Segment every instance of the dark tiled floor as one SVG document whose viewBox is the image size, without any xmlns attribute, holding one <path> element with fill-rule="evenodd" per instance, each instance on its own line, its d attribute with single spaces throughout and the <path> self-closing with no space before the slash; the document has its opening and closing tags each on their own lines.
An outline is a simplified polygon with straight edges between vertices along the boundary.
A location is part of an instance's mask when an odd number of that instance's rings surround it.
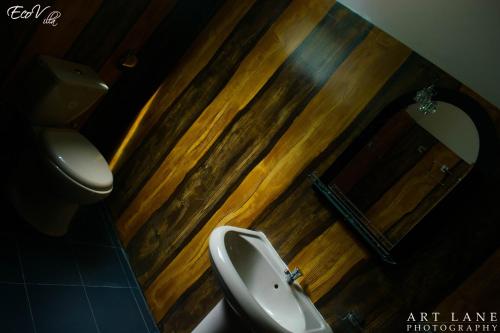
<svg viewBox="0 0 500 333">
<path fill-rule="evenodd" d="M 137 309 L 137 304 L 134 299 L 131 289 L 120 288 L 89 287 L 87 291 L 90 300 L 93 305 L 94 314 L 101 333 L 128 332 L 141 332 L 145 324 L 145 319 Z M 122 320 L 124 313 L 129 313 L 128 317 L 126 321 Z M 115 304 L 121 304 L 118 309 Z"/>
<path fill-rule="evenodd" d="M 7 204 L 0 204 L 3 214 L 0 233 L 0 332 L 13 333 L 105 333 L 109 332 L 132 333 L 155 333 L 159 331 L 154 323 L 125 255 L 103 208 L 99 206 L 90 207 L 80 211 L 66 237 L 54 238 L 41 235 L 20 219 Z"/>
<path fill-rule="evenodd" d="M 0 284 L 0 293 L 1 297 L 0 302 L 0 315 L 1 331 L 9 333 L 28 332 L 34 332 L 30 310 L 27 302 L 25 285 L 21 284 Z"/>
<path fill-rule="evenodd" d="M 77 285 L 81 284 L 77 263 L 72 252 L 72 247 L 69 243 L 59 239 L 51 239 L 32 236 L 20 237 L 18 244 L 24 272 L 25 280 L 28 283 L 60 284 L 73 285 Z"/>
<path fill-rule="evenodd" d="M 127 287 L 129 284 L 121 264 L 118 257 L 119 254 L 116 248 L 103 246 L 98 246 L 86 244 L 75 244 L 74 248 L 77 260 L 84 283 L 89 286 L 100 286 L 123 287 Z M 99 266 L 99 270 L 95 268 Z"/>
<path fill-rule="evenodd" d="M 40 285 L 28 285 L 28 291 L 31 308 L 37 333 L 68 332 L 72 332 L 76 331 L 83 332 L 98 332 L 91 310 L 95 305 L 91 303 L 92 308 L 89 305 L 86 295 L 86 288 L 81 286 Z"/>
<path fill-rule="evenodd" d="M 0 274 L 0 281 L 9 282 L 23 282 L 21 272 L 19 265 L 19 260 L 15 236 L 11 234 L 0 234 L 0 261 L 1 265 Z"/>
</svg>

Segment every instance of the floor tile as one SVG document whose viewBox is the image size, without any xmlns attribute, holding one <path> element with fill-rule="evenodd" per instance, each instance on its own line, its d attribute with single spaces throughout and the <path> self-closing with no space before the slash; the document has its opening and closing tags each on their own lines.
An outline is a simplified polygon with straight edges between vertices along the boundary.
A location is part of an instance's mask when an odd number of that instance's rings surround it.
<svg viewBox="0 0 500 333">
<path fill-rule="evenodd" d="M 145 299 L 140 289 L 132 289 L 132 291 L 145 321 L 148 328 L 151 333 L 159 333 L 159 330 L 156 324 L 148 307 Z"/>
<path fill-rule="evenodd" d="M 113 222 L 108 212 L 104 211 L 102 213 L 101 211 L 102 217 L 103 219 L 107 221 L 106 225 L 107 225 L 109 235 L 112 243 L 114 247 L 122 248 L 122 245 L 118 237 L 118 232 L 117 234 L 116 226 L 112 224 Z"/>
<path fill-rule="evenodd" d="M 75 285 L 81 285 L 81 279 L 77 268 L 76 259 L 70 246 L 64 240 L 53 238 L 40 236 L 35 238 L 30 237 L 20 240 L 20 246 L 21 258 L 27 283 L 33 283 L 64 284 Z"/>
<path fill-rule="evenodd" d="M 30 300 L 37 333 L 91 333 L 98 332 L 83 287 L 51 286 L 30 285 L 28 287 Z"/>
<path fill-rule="evenodd" d="M 119 258 L 121 264 L 124 271 L 130 287 L 135 288 L 139 288 L 139 285 L 133 272 L 128 260 L 126 253 L 122 248 L 118 248 L 117 250 L 117 254 Z"/>
<path fill-rule="evenodd" d="M 0 282 L 17 282 L 22 283 L 23 281 L 19 263 L 18 254 L 14 235 L 0 234 Z"/>
<path fill-rule="evenodd" d="M 106 245 L 111 246 L 115 244 L 111 241 L 111 236 L 108 230 L 107 221 L 102 218 L 98 207 L 92 206 L 87 207 L 82 207 L 77 213 L 72 223 L 68 232 L 68 236 L 72 241 L 100 245 Z"/>
<path fill-rule="evenodd" d="M 87 290 L 99 328 L 101 333 L 148 333 L 149 331 L 136 303 L 132 294 L 132 290 L 123 288 L 112 288 L 90 287 Z"/>
<path fill-rule="evenodd" d="M 15 333 L 72 333 L 114 332 L 155 333 L 159 332 L 148 309 L 133 273 L 130 268 L 111 221 L 98 205 L 79 215 L 67 236 L 56 238 L 43 235 L 26 222 L 22 220 L 5 199 L 0 205 L 4 212 L 3 228 L 0 234 L 0 333 Z M 92 295 L 92 301 L 99 314 L 99 320 L 103 330 L 99 332 L 85 290 L 90 291 Z M 28 284 L 25 288 L 21 267 Z M 82 287 L 82 278 L 85 283 L 94 287 Z M 30 298 L 26 296 L 26 287 Z M 30 299 L 31 313 L 28 301 Z"/>
<path fill-rule="evenodd" d="M 0 293 L 1 297 L 0 306 L 0 331 L 7 333 L 33 333 L 33 326 L 31 316 L 29 310 L 25 289 L 24 285 L 0 284 Z"/>
<path fill-rule="evenodd" d="M 128 287 L 127 279 L 120 263 L 115 249 L 110 247 L 89 245 L 87 244 L 74 244 L 73 246 L 77 255 L 79 267 L 83 277 L 84 283 L 91 286 L 109 286 Z"/>
</svg>

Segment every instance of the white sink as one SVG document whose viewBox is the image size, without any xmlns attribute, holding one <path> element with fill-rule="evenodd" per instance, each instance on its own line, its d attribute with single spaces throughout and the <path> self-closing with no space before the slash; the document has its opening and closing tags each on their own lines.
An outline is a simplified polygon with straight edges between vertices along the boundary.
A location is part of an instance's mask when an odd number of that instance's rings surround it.
<svg viewBox="0 0 500 333">
<path fill-rule="evenodd" d="M 213 268 L 221 283 L 227 300 L 230 305 L 242 319 L 247 321 L 256 331 L 273 332 L 291 332 L 295 333 L 308 332 L 333 332 L 329 326 L 306 294 L 296 282 L 289 284 L 285 272 L 288 268 L 263 233 L 229 226 L 215 228 L 210 236 L 209 242 L 210 254 Z"/>
</svg>

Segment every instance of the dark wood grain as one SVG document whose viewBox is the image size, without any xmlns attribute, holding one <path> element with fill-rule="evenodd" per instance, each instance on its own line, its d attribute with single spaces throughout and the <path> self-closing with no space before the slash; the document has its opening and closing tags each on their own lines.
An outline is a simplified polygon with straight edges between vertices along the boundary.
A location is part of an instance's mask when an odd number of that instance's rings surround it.
<svg viewBox="0 0 500 333">
<path fill-rule="evenodd" d="M 334 8 L 333 15 L 327 17 L 281 68 L 246 109 L 242 111 L 200 162 L 188 175 L 172 197 L 177 199 L 167 201 L 138 232 L 128 247 L 131 259 L 141 282 L 146 285 L 151 277 L 175 256 L 183 245 L 218 208 L 228 194 L 266 154 L 299 113 L 353 48 L 365 37 L 371 26 L 346 10 Z M 328 36 L 330 43 L 323 43 Z"/>
<path fill-rule="evenodd" d="M 105 81 L 107 85 L 112 86 L 115 81 L 118 80 L 123 71 L 118 65 L 122 57 L 128 52 L 138 52 L 149 38 L 154 32 L 162 21 L 174 6 L 177 0 L 150 0 L 148 5 L 134 24 L 129 30 L 126 35 L 114 49 L 112 53 L 106 60 L 104 64 L 100 66 L 99 75 Z"/>
<path fill-rule="evenodd" d="M 253 224 L 250 228 L 264 232 L 282 258 L 287 262 L 293 258 L 304 246 L 308 244 L 317 237 L 336 221 L 336 216 L 324 206 L 318 204 L 318 197 L 311 188 L 311 183 L 306 174 L 301 177 L 302 182 L 289 190 L 285 196 L 262 214 Z"/>
<path fill-rule="evenodd" d="M 2 19 L 2 40 L 10 47 L 1 55 L 0 76 L 4 86 L 11 87 L 10 79 L 22 77 L 22 72 L 36 53 L 46 53 L 91 65 L 116 83 L 89 119 L 83 132 L 109 157 L 145 103 L 153 101 L 143 135 L 128 150 L 115 184 L 115 193 L 110 203 L 116 217 L 120 217 L 118 228 L 162 332 L 190 332 L 223 296 L 209 263 L 205 240 L 216 225 L 229 224 L 263 231 L 287 263 L 300 266 L 306 274 L 300 281 L 336 332 L 402 332 L 409 311 L 455 311 L 496 310 L 499 305 L 498 288 L 493 288 L 498 273 L 498 239 L 500 214 L 497 207 L 500 174 L 492 177 L 448 154 L 433 137 L 419 127 L 386 115 L 384 108 L 397 97 L 430 84 L 464 91 L 484 105 L 500 134 L 500 111 L 423 58 L 407 49 L 341 5 L 329 0 L 248 1 L 237 4 L 222 0 L 165 0 L 68 2 L 48 1 L 54 6 L 62 5 L 64 20 L 55 32 L 37 24 Z M 383 266 L 312 189 L 307 175 L 314 171 L 342 187 L 394 244 L 398 267 Z M 140 59 L 137 68 L 124 72 L 115 65 L 122 53 L 131 47 Z M 375 134 L 375 144 L 350 151 L 350 145 Z M 6 121 L 0 128 L 2 137 L 15 137 L 17 128 Z M 363 328 L 356 328 L 343 317 L 353 312 Z M 163 82 L 179 82 L 180 75 L 184 80 L 175 93 Z M 122 228 L 130 217 L 138 222 L 128 229 Z M 439 171 L 444 158 L 451 174 Z M 376 133 L 383 125 L 393 133 Z M 9 89 L 2 89 L 2 97 L 9 95 Z M 199 39 L 221 38 L 206 43 Z M 22 5 L 31 6 L 37 2 L 29 1 Z"/>
<path fill-rule="evenodd" d="M 335 222 L 338 217 L 330 211 L 320 202 L 320 198 L 313 193 L 310 182 L 307 178 L 308 173 L 315 172 L 321 174 L 324 170 L 329 169 L 350 144 L 360 135 L 369 123 L 379 115 L 383 108 L 403 92 L 408 91 L 418 84 L 414 80 L 419 80 L 423 86 L 427 81 L 440 76 L 446 81 L 445 75 L 436 68 L 431 71 L 422 71 L 422 64 L 426 64 L 422 58 L 412 55 L 402 67 L 377 95 L 354 122 L 342 135 L 339 139 L 332 143 L 326 151 L 318 157 L 296 181 L 252 224 L 252 228 L 264 231 L 285 258 L 290 259 L 313 238 L 326 229 L 328 225 Z M 435 144 L 435 140 L 418 127 L 412 126 L 413 130 L 406 136 L 406 140 L 411 142 L 414 135 L 419 136 Z M 393 181 L 389 181 L 385 186 L 390 187 L 412 164 L 411 160 L 409 164 L 402 164 Z M 366 207 L 374 203 L 384 191 L 373 191 L 371 199 Z M 455 84 L 454 80 L 449 80 L 451 85 Z M 391 172 L 395 170 L 388 168 Z"/>
<path fill-rule="evenodd" d="M 423 216 L 424 216 L 429 212 L 447 195 L 466 177 L 473 167 L 473 166 L 463 161 L 459 161 L 456 165 L 450 167 L 449 173 L 440 178 L 439 179 L 436 185 L 419 203 L 414 209 L 403 216 L 397 223 L 393 223 L 391 227 L 384 231 L 384 233 L 395 245 L 399 242 L 413 229 Z"/>
<path fill-rule="evenodd" d="M 366 170 L 366 174 L 357 175 L 361 179 L 347 192 L 349 197 L 362 211 L 366 210 L 401 177 L 420 160 L 427 150 L 429 150 L 436 143 L 436 139 L 418 125 L 414 125 L 404 133 L 394 145 L 393 147 L 377 157 L 370 169 Z M 420 152 L 418 147 L 422 147 L 425 151 Z"/>
<path fill-rule="evenodd" d="M 111 206 L 115 215 L 119 214 L 148 179 L 173 147 L 183 133 L 187 130 L 206 107 L 220 91 L 231 77 L 234 72 L 247 53 L 255 44 L 288 3 L 288 0 L 276 2 L 269 2 L 265 1 L 256 3 L 247 13 L 210 62 L 197 76 L 184 92 L 164 114 L 130 158 L 130 163 L 125 164 L 116 177 L 117 191 L 113 194 Z"/>
<path fill-rule="evenodd" d="M 183 332 L 188 333 L 192 331 L 196 326 L 223 297 L 223 293 L 213 272 L 210 270 L 204 274 L 185 296 L 181 298 L 174 308 L 171 309 L 159 323 L 162 332 L 167 333 L 176 332 L 180 333 Z"/>
<path fill-rule="evenodd" d="M 435 140 L 419 127 L 402 125 L 394 136 L 389 135 L 375 153 L 362 152 L 357 158 L 363 165 L 350 162 L 360 150 L 351 154 L 347 148 L 361 136 L 373 121 L 384 123 L 383 110 L 391 101 L 404 94 L 430 84 L 457 89 L 460 84 L 428 62 L 399 43 L 340 5 L 328 12 L 333 2 L 320 0 L 299 0 L 276 2 L 257 1 L 234 15 L 232 25 L 217 25 L 232 30 L 216 34 L 223 37 L 202 60 L 170 101 L 167 87 L 158 88 L 171 73 L 173 82 L 188 62 L 178 62 L 197 39 L 220 10 L 222 1 L 178 1 L 139 53 L 140 65 L 132 71 L 125 72 L 89 122 L 86 131 L 105 153 L 113 151 L 121 135 L 147 101 L 153 100 L 153 109 L 159 111 L 148 125 L 144 139 L 122 165 L 111 202 L 115 215 L 120 217 L 117 225 L 156 319 L 164 332 L 190 332 L 223 296 L 211 271 L 206 240 L 215 226 L 227 224 L 264 231 L 282 257 L 292 265 L 299 265 L 306 274 L 301 282 L 337 332 L 355 331 L 343 319 L 348 312 L 356 312 L 368 332 L 400 332 L 401 316 L 414 307 L 434 309 L 445 296 L 450 294 L 495 248 L 498 214 L 494 208 L 492 186 L 467 207 L 467 195 L 484 189 L 471 186 L 478 179 L 468 177 L 440 205 L 434 206 L 454 185 L 453 177 L 438 177 L 430 183 L 405 213 L 389 211 L 396 218 L 382 225 L 393 242 L 405 239 L 396 246 L 400 267 L 385 267 L 375 260 L 334 211 L 329 210 L 314 192 L 307 177 L 313 170 L 343 184 L 367 212 L 378 204 L 377 212 L 384 212 L 384 202 L 391 193 L 406 193 L 400 183 L 424 161 L 426 154 L 436 146 Z M 458 161 L 451 171 L 465 174 L 469 167 Z M 416 226 L 416 217 L 431 213 Z M 422 155 L 417 149 L 421 144 L 429 148 Z"/>
<path fill-rule="evenodd" d="M 161 207 L 170 197 L 185 177 L 197 164 L 241 110 L 245 108 L 257 94 L 276 71 L 286 60 L 321 20 L 334 3 L 334 0 L 313 0 L 308 2 L 297 1 L 290 4 L 244 59 L 228 83 L 202 113 L 194 124 L 185 133 L 176 144 L 173 150 L 168 154 L 159 167 L 120 217 L 116 223 L 122 239 L 126 245 L 143 224 L 148 220 L 152 213 Z"/>
<path fill-rule="evenodd" d="M 225 224 L 243 227 L 248 227 L 257 216 L 283 192 L 314 158 L 318 156 L 332 141 L 338 138 L 406 59 L 410 53 L 407 48 L 377 29 L 372 29 L 367 36 L 349 55 L 295 119 L 266 156 L 250 172 L 218 209 L 179 253 L 155 279 L 148 288 L 146 292 L 156 318 L 161 318 L 175 302 L 175 300 L 209 268 L 210 264 L 206 254 L 207 238 L 215 226 Z M 175 280 L 168 272 L 177 271 Z M 350 240 L 345 237 L 345 245 L 350 244 Z M 295 156 L 292 164 L 289 156 Z M 318 22 L 323 15 L 317 15 Z M 330 112 L 335 105 L 335 112 Z"/>
<path fill-rule="evenodd" d="M 452 312 L 459 313 L 464 313 L 466 312 L 473 313 L 480 309 L 498 309 L 500 297 L 500 284 L 497 282 L 500 281 L 500 247 L 472 274 L 455 290 L 451 293 L 436 307 L 435 311 L 447 314 Z"/>
<path fill-rule="evenodd" d="M 240 20 L 256 1 L 254 0 L 242 0 L 237 2 L 225 2 L 207 24 L 204 30 L 199 34 L 186 52 L 179 61 L 173 70 L 166 75 L 161 84 L 136 116 L 132 125 L 128 128 L 127 133 L 114 152 L 110 164 L 111 169 L 115 174 L 142 142 L 152 127 L 156 124 L 163 114 L 175 101 L 192 81 L 208 63 L 233 30 Z M 105 64 L 100 72 L 105 79 L 106 76 L 115 77 L 115 70 Z M 137 27 L 133 30 L 122 44 L 136 43 L 134 31 Z M 156 0 L 148 7 L 148 11 L 153 5 L 165 7 L 165 2 L 161 0 Z"/>
<path fill-rule="evenodd" d="M 105 156 L 109 157 L 132 122 L 135 116 L 161 83 L 163 79 L 173 68 L 178 61 L 220 6 L 223 0 L 186 0 L 177 2 L 163 19 L 149 39 L 137 53 L 139 61 L 137 66 L 132 70 L 124 72 L 119 81 L 115 83 L 82 128 L 82 133 L 93 142 Z"/>
<path fill-rule="evenodd" d="M 129 1 L 123 0 L 116 0 L 112 1 L 103 1 L 99 10 L 75 41 L 71 48 L 64 57 L 69 60 L 87 65 L 98 71 L 101 66 L 108 58 L 147 6 L 150 0 Z"/>
<path fill-rule="evenodd" d="M 338 187 L 342 192 L 346 193 L 350 192 L 355 185 L 371 171 L 381 160 L 385 160 L 385 156 L 390 148 L 398 144 L 402 137 L 416 125 L 409 115 L 401 110 L 391 117 L 387 121 L 383 126 L 373 137 L 368 138 L 363 147 L 349 160 L 347 164 L 340 167 L 340 172 L 336 174 L 330 184 Z"/>
<path fill-rule="evenodd" d="M 417 211 L 416 208 L 436 186 L 444 186 L 443 179 L 447 179 L 449 175 L 441 169 L 443 165 L 448 166 L 452 168 L 460 162 L 460 158 L 454 153 L 441 143 L 437 143 L 412 166 L 401 178 L 385 191 L 381 197 L 367 210 L 366 215 L 370 221 L 370 225 L 383 232 L 390 228 L 402 218 L 406 216 L 412 216 L 416 225 L 425 215 L 410 214 Z M 436 198 L 435 202 L 437 203 L 443 198 Z M 446 190 L 442 194 L 447 195 Z M 422 209 L 421 213 L 426 212 Z"/>
<path fill-rule="evenodd" d="M 486 180 L 477 174 L 465 179 L 463 184 L 439 206 L 408 237 L 408 241 L 401 250 L 400 264 L 394 267 L 382 266 L 371 260 L 361 262 L 346 275 L 338 285 L 318 302 L 319 309 L 332 325 L 334 329 L 348 312 L 354 312 L 364 323 L 364 329 L 368 332 L 400 332 L 410 311 L 430 311 L 436 307 L 438 303 L 460 284 L 467 275 L 474 271 L 483 260 L 496 249 L 498 243 L 495 239 L 499 232 L 498 211 L 491 211 L 494 204 L 494 191 L 483 191 Z M 493 214 L 478 218 L 477 212 L 486 210 Z"/>
</svg>

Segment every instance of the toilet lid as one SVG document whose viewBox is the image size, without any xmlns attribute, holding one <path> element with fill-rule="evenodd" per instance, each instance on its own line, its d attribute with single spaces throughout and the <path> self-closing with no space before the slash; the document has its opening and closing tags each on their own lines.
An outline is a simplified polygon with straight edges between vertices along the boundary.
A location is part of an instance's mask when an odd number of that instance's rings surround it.
<svg viewBox="0 0 500 333">
<path fill-rule="evenodd" d="M 87 187 L 97 190 L 108 190 L 112 187 L 113 177 L 108 165 L 104 158 L 91 142 L 79 133 L 73 130 L 67 129 L 44 129 L 41 133 L 41 140 L 51 160 L 65 173 L 77 182 Z"/>
</svg>

